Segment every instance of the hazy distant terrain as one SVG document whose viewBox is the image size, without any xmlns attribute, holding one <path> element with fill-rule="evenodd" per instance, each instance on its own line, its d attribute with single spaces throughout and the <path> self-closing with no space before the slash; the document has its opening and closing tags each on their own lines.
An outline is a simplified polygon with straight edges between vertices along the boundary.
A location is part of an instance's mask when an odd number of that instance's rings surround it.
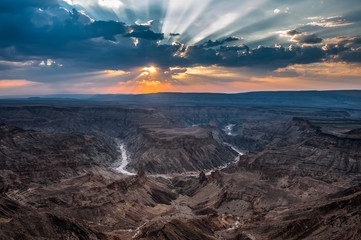
<svg viewBox="0 0 361 240">
<path fill-rule="evenodd" d="M 165 93 L 137 95 L 55 96 L 0 99 L 0 239 L 235 239 L 359 239 L 361 235 L 360 221 L 361 181 L 361 91 L 305 91 L 301 92 L 260 92 L 233 94 Z"/>
<path fill-rule="evenodd" d="M 331 108 L 361 109 L 360 103 L 361 99 L 361 90 L 341 90 L 337 91 L 296 91 L 252 92 L 233 94 L 211 93 L 159 93 L 131 95 L 124 94 L 104 95 L 46 95 L 39 97 L 24 96 L 7 98 L 2 96 L 1 104 L 17 104 L 25 101 L 26 104 L 58 103 L 75 104 L 80 104 L 89 101 L 99 104 L 135 105 L 160 106 L 214 106 L 253 106 L 304 107 L 308 108 L 312 107 Z"/>
</svg>

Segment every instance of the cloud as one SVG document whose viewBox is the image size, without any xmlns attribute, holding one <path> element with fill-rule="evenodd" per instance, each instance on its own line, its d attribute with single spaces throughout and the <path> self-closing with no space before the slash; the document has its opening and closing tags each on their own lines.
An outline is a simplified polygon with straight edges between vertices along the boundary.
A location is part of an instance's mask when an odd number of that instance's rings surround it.
<svg viewBox="0 0 361 240">
<path fill-rule="evenodd" d="M 300 44 L 318 44 L 322 42 L 324 40 L 315 34 L 311 34 L 303 33 L 295 29 L 293 30 L 291 30 L 287 31 L 285 36 L 291 36 L 291 40 Z"/>
<path fill-rule="evenodd" d="M 36 84 L 37 83 L 25 80 L 0 80 L 0 88 L 10 88 L 15 87 L 24 86 L 32 84 Z"/>
<path fill-rule="evenodd" d="M 70 42 L 75 41 L 79 41 L 99 37 L 104 37 L 105 39 L 114 40 L 114 36 L 118 34 L 123 34 L 130 30 L 130 27 L 125 25 L 126 24 L 113 21 L 91 21 L 91 19 L 84 25 L 84 19 L 86 16 L 74 9 L 71 13 L 65 9 L 57 7 L 58 8 L 50 8 L 40 12 L 36 9 L 20 11 L 16 14 L 11 15 L 3 14 L 0 15 L 0 21 L 8 21 L 7 25 L 0 26 L 0 45 L 12 45 L 17 48 L 21 48 L 20 45 L 23 44 L 26 48 L 32 44 L 39 48 L 48 46 L 54 48 L 58 46 L 65 45 Z M 40 26 L 38 22 L 44 22 Z"/>
<path fill-rule="evenodd" d="M 250 49 L 247 45 L 243 45 L 236 47 L 222 47 L 219 49 L 207 49 L 199 47 L 189 47 L 184 58 L 183 66 L 202 65 L 207 66 L 211 65 L 228 66 L 234 67 L 239 66 L 260 66 L 272 69 L 295 63 L 307 63 L 321 61 L 325 56 L 325 52 L 321 49 L 317 47 L 306 46 L 304 47 L 295 47 L 293 46 L 288 48 L 280 47 L 271 47 L 259 46 L 258 48 Z"/>
<path fill-rule="evenodd" d="M 45 59 L 47 60 L 42 60 L 39 64 L 39 66 L 44 67 L 63 67 L 63 64 L 59 63 L 58 63 L 55 61 L 51 59 Z"/>
<path fill-rule="evenodd" d="M 297 35 L 302 33 L 296 30 L 289 30 L 291 31 L 287 31 L 286 34 L 292 36 Z"/>
<path fill-rule="evenodd" d="M 242 44 L 244 45 L 232 46 L 221 46 L 219 49 L 220 52 L 229 52 L 229 51 L 233 52 L 237 52 L 237 53 L 241 51 L 244 52 L 249 52 L 250 50 L 250 48 L 246 45 Z"/>
<path fill-rule="evenodd" d="M 284 78 L 297 77 L 298 77 L 302 75 L 296 71 L 295 68 L 291 67 L 287 67 L 285 68 L 281 68 L 277 69 L 272 73 L 272 77 Z"/>
<path fill-rule="evenodd" d="M 7 70 L 16 68 L 20 68 L 25 67 L 32 66 L 36 65 L 36 62 L 34 61 L 17 62 L 15 61 L 4 61 L 0 60 L 0 71 L 3 70 Z"/>
<path fill-rule="evenodd" d="M 361 63 L 361 48 L 356 48 L 358 49 L 351 49 L 347 51 L 343 51 L 338 54 L 337 57 L 338 60 L 348 62 L 352 62 Z"/>
<path fill-rule="evenodd" d="M 319 62 L 321 63 L 299 64 L 291 65 L 285 68 L 281 68 L 274 71 L 274 73 L 294 73 L 298 75 L 295 77 L 300 77 L 301 79 L 318 81 L 318 85 L 326 82 L 329 84 L 337 84 L 341 85 L 347 82 L 355 86 L 360 85 L 358 80 L 361 73 L 361 65 L 358 63 L 334 62 Z M 340 78 L 344 79 L 340 83 Z"/>
<path fill-rule="evenodd" d="M 338 37 L 327 40 L 331 43 L 339 45 L 351 46 L 356 45 L 361 45 L 361 36 L 346 36 L 342 37 Z"/>
<path fill-rule="evenodd" d="M 14 11 L 14 1 L 1 1 L 2 6 L 9 5 L 1 10 L 0 21 L 6 23 L 0 25 L 0 70 L 3 78 L 29 79 L 29 81 L 56 82 L 84 81 L 68 77 L 63 78 L 57 75 L 65 72 L 69 74 L 94 72 L 113 71 L 112 82 L 117 77 L 123 77 L 129 79 L 136 76 L 122 73 L 128 73 L 137 67 L 141 67 L 153 65 L 173 76 L 180 75 L 189 68 L 217 66 L 238 68 L 247 67 L 254 68 L 256 73 L 260 69 L 273 70 L 293 64 L 307 64 L 331 60 L 355 62 L 360 61 L 359 51 L 354 45 L 361 42 L 360 37 L 341 38 L 334 44 L 328 43 L 324 46 L 319 46 L 323 39 L 315 34 L 302 32 L 298 29 L 290 30 L 284 33 L 289 38 L 300 45 L 288 47 L 290 43 L 274 46 L 276 42 L 270 45 L 261 42 L 259 35 L 243 39 L 233 35 L 243 36 L 243 34 L 230 32 L 222 37 L 217 37 L 195 46 L 188 46 L 179 42 L 168 44 L 164 34 L 153 31 L 154 24 L 157 20 L 150 22 L 140 19 L 138 24 L 130 24 L 118 21 L 105 21 L 90 17 L 84 12 L 76 10 L 69 11 L 57 5 L 55 1 L 33 1 L 24 1 L 24 6 Z M 282 15 L 286 14 L 273 15 L 270 19 L 252 19 L 257 22 L 246 27 L 244 34 L 248 31 L 265 32 L 277 23 L 286 25 L 283 29 L 290 29 Z M 182 36 L 174 28 L 174 32 L 165 36 L 179 36 L 179 41 L 190 32 L 182 32 Z M 292 72 L 279 72 L 279 77 L 283 76 L 292 77 Z M 236 44 L 242 39 L 242 42 L 250 41 L 255 44 Z M 268 7 L 266 11 L 269 15 L 269 9 L 274 9 Z M 276 35 L 273 41 L 279 41 Z M 15 67 L 17 71 L 10 72 Z M 139 22 L 147 22 L 140 25 Z M 163 78 L 169 80 L 169 76 Z"/>
<path fill-rule="evenodd" d="M 209 48 L 214 47 L 225 44 L 226 43 L 238 41 L 242 39 L 243 38 L 237 37 L 231 36 L 233 37 L 229 37 L 222 40 L 214 40 L 216 41 L 209 40 L 206 42 L 202 44 L 199 45 L 203 47 L 204 48 Z"/>
<path fill-rule="evenodd" d="M 327 44 L 321 48 L 329 55 L 335 55 L 340 53 L 341 52 L 346 51 L 349 49 L 347 48 L 343 45 L 333 44 Z"/>
<path fill-rule="evenodd" d="M 312 26 L 317 26 L 325 28 L 337 27 L 344 26 L 352 25 L 354 23 L 350 22 L 347 22 L 346 20 L 339 16 L 334 16 L 330 17 L 310 17 L 306 19 L 313 20 L 318 20 L 306 24 Z"/>
<path fill-rule="evenodd" d="M 115 41 L 115 36 L 119 34 L 125 34 L 128 30 L 129 32 L 129 27 L 122 23 L 117 22 L 113 21 L 96 21 L 88 25 L 80 26 L 80 27 L 84 34 L 84 39 L 91 38 L 102 37 L 107 40 L 110 40 Z"/>
<path fill-rule="evenodd" d="M 114 87 L 108 89 L 107 93 L 131 92 L 142 93 L 147 92 L 170 91 L 193 92 L 216 91 L 232 93 L 233 92 L 261 90 L 282 90 L 319 89 L 346 88 L 359 88 L 360 84 L 358 80 L 361 72 L 360 64 L 356 64 L 323 62 L 318 63 L 300 64 L 293 64 L 284 68 L 280 68 L 273 71 L 261 69 L 255 72 L 255 68 L 239 67 L 225 67 L 212 65 L 207 67 L 203 66 L 190 67 L 186 68 L 172 68 L 172 71 L 179 71 L 179 74 L 170 75 L 171 69 L 167 70 L 165 74 L 147 78 L 142 78 L 135 81 L 123 81 L 119 83 Z M 338 80 L 342 77 L 343 81 Z"/>
<path fill-rule="evenodd" d="M 353 63 L 356 62 L 361 62 L 361 37 L 359 36 L 347 36 L 343 37 L 340 37 L 336 38 L 328 39 L 328 43 L 324 46 L 322 48 L 327 54 L 331 56 L 334 61 L 341 61 Z"/>
<path fill-rule="evenodd" d="M 133 31 L 124 35 L 126 37 L 132 37 L 145 39 L 152 40 L 160 40 L 164 39 L 164 34 L 162 33 L 154 33 L 154 32 L 150 30 L 147 30 L 143 31 Z"/>
<path fill-rule="evenodd" d="M 341 20 L 337 21 L 333 21 L 321 20 L 322 21 L 313 22 L 306 24 L 309 25 L 314 26 L 318 26 L 326 28 L 330 27 L 334 27 L 347 26 L 352 24 L 354 23 L 345 22 Z"/>
<path fill-rule="evenodd" d="M 297 34 L 296 36 L 292 38 L 292 40 L 298 43 L 303 44 L 318 44 L 322 42 L 323 40 L 323 39 L 319 37 L 315 34 Z"/>
<path fill-rule="evenodd" d="M 16 12 L 12 14 L 0 14 L 0 21 L 8 23 L 0 25 L 0 58 L 7 60 L 18 60 L 16 61 L 47 59 L 68 59 L 77 62 L 94 60 L 94 64 L 102 53 L 109 54 L 109 51 L 116 50 L 117 53 L 122 52 L 122 56 L 126 58 L 127 53 L 137 55 L 137 53 L 130 53 L 134 48 L 132 37 L 154 41 L 163 39 L 163 33 L 155 33 L 150 30 L 151 26 L 139 25 L 128 25 L 124 23 L 113 21 L 95 21 L 91 19 L 85 14 L 74 9 L 70 12 L 62 7 L 51 5 L 44 5 L 44 10 L 40 11 L 36 8 L 20 9 Z M 88 52 L 95 55 L 89 56 Z M 112 60 L 116 57 L 112 57 L 108 60 Z M 115 43 L 109 43 L 110 40 Z"/>
</svg>

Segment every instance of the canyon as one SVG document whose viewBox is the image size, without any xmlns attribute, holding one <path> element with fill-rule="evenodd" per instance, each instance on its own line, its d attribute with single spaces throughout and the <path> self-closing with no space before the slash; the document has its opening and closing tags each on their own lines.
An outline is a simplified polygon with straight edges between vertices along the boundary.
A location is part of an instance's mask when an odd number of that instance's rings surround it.
<svg viewBox="0 0 361 240">
<path fill-rule="evenodd" d="M 266 101 L 271 93 L 230 96 L 218 95 L 210 99 L 205 94 L 155 94 L 135 96 L 94 96 L 89 99 L 49 98 L 0 100 L 0 239 L 7 239 L 253 239 L 359 239 L 361 235 L 360 221 L 361 171 L 361 101 L 361 92 L 344 92 L 332 93 L 274 93 L 274 99 L 284 99 L 280 103 Z M 317 100 L 312 104 L 308 101 L 299 101 L 307 94 Z M 335 93 L 340 101 L 334 103 Z M 143 101 L 149 97 L 154 101 Z M 237 101 L 229 102 L 237 96 Z"/>
</svg>

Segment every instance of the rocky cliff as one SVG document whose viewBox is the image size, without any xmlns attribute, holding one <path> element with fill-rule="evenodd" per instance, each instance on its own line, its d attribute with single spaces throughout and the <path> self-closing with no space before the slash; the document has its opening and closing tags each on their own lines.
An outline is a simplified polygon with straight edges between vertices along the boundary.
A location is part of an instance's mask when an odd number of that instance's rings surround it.
<svg viewBox="0 0 361 240">
<path fill-rule="evenodd" d="M 0 188 L 3 191 L 10 187 L 22 188 L 32 183 L 45 184 L 63 179 L 80 175 L 90 171 L 97 171 L 98 168 L 104 166 L 110 166 L 118 156 L 115 148 L 110 144 L 95 137 L 81 134 L 67 133 L 60 134 L 26 130 L 1 124 L 0 129 Z"/>
</svg>

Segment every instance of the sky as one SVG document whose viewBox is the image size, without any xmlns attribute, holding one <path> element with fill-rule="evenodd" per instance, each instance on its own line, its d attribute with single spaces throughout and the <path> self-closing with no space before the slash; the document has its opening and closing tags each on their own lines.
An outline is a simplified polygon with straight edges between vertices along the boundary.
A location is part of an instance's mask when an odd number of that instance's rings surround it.
<svg viewBox="0 0 361 240">
<path fill-rule="evenodd" d="M 201 0 L 0 0 L 0 96 L 17 95 L 72 94 L 133 94 L 159 92 L 217 92 L 230 93 L 254 91 L 361 89 L 361 4 L 359 0 Z"/>
</svg>

